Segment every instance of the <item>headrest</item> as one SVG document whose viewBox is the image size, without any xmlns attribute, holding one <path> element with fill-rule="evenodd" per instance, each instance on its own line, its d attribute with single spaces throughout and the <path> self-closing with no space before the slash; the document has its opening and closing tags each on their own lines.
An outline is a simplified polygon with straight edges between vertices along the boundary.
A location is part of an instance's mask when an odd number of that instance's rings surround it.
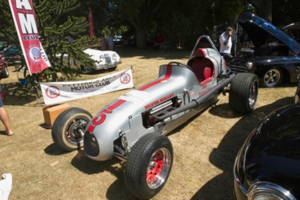
<svg viewBox="0 0 300 200">
<path fill-rule="evenodd" d="M 204 53 L 205 50 L 201 48 L 197 48 L 199 49 L 196 49 L 194 53 L 194 57 L 205 57 L 206 55 L 205 51 Z"/>
</svg>

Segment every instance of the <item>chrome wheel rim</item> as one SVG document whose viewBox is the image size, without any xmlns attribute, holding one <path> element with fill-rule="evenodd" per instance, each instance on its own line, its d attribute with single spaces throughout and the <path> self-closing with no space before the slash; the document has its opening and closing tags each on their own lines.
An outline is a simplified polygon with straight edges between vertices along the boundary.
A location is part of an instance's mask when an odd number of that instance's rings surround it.
<svg viewBox="0 0 300 200">
<path fill-rule="evenodd" d="M 275 69 L 271 69 L 269 70 L 268 70 L 265 74 L 263 79 L 265 84 L 269 87 L 273 87 L 274 86 L 279 82 L 281 78 L 281 74 L 279 70 Z"/>
<path fill-rule="evenodd" d="M 165 181 L 169 173 L 171 165 L 171 155 L 169 150 L 165 148 L 161 148 L 153 153 L 149 162 L 148 165 L 146 173 L 146 180 L 147 186 L 151 189 L 155 189 L 162 185 Z"/>
<path fill-rule="evenodd" d="M 251 86 L 250 89 L 250 94 L 248 99 L 249 105 L 252 109 L 254 107 L 257 99 L 258 91 L 258 82 L 256 81 L 254 81 Z"/>
<path fill-rule="evenodd" d="M 76 144 L 82 141 L 82 137 L 79 131 L 79 129 L 84 130 L 86 125 L 86 121 L 81 119 L 73 119 L 68 125 L 68 126 L 67 130 L 65 134 L 67 141 L 72 144 Z"/>
<path fill-rule="evenodd" d="M 92 68 L 90 66 L 86 66 L 85 64 L 84 69 L 87 73 L 91 73 L 92 72 Z"/>
</svg>

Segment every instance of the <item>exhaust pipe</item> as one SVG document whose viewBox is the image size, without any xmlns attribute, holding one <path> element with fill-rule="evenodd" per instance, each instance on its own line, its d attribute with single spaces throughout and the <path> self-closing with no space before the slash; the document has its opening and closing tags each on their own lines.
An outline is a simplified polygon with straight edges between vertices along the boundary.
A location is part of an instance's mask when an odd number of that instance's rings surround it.
<svg viewBox="0 0 300 200">
<path fill-rule="evenodd" d="M 235 74 L 231 74 L 229 77 L 219 82 L 214 88 L 210 90 L 202 96 L 192 100 L 191 102 L 176 109 L 162 116 L 157 116 L 153 115 L 154 118 L 158 120 L 163 120 L 174 115 L 184 111 L 190 109 L 194 108 L 201 104 L 202 102 L 206 100 L 212 95 L 217 92 L 221 89 L 229 84 L 235 76 Z"/>
</svg>

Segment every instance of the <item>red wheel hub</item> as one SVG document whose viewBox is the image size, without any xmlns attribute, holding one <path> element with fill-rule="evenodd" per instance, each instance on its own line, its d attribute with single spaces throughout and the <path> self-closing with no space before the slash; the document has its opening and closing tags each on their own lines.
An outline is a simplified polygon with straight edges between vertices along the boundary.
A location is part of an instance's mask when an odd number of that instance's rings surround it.
<svg viewBox="0 0 300 200">
<path fill-rule="evenodd" d="M 162 151 L 157 151 L 152 158 L 148 167 L 146 178 L 146 179 L 148 183 L 153 183 L 157 178 L 157 177 L 160 173 L 163 167 L 164 162 L 163 158 L 164 158 Z"/>
</svg>

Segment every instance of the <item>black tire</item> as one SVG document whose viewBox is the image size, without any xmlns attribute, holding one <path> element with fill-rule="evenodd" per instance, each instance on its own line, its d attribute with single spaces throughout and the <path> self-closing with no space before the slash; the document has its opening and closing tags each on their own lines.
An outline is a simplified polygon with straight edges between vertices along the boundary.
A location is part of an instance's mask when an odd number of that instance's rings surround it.
<svg viewBox="0 0 300 200">
<path fill-rule="evenodd" d="M 259 84 L 259 82 L 258 78 L 255 74 L 247 73 L 239 73 L 234 77 L 230 85 L 229 100 L 229 102 L 231 109 L 237 112 L 242 113 L 248 113 L 250 112 L 254 109 L 257 99 Z"/>
<path fill-rule="evenodd" d="M 283 79 L 283 73 L 281 69 L 272 68 L 272 69 L 267 70 L 260 79 L 260 85 L 263 87 L 271 88 L 272 87 L 276 87 L 280 85 Z"/>
<path fill-rule="evenodd" d="M 117 66 L 116 67 L 108 68 L 108 71 L 112 71 L 116 70 Z"/>
<path fill-rule="evenodd" d="M 88 123 L 92 118 L 92 115 L 88 112 L 87 111 L 80 108 L 79 108 L 74 107 L 64 111 L 58 116 L 54 122 L 52 129 L 52 138 L 55 144 L 61 149 L 68 152 L 73 151 L 79 149 L 83 146 L 83 140 L 82 136 L 79 131 L 81 130 L 84 131 Z"/>
<path fill-rule="evenodd" d="M 169 139 L 165 136 L 154 133 L 150 133 L 145 135 L 139 139 L 133 147 L 128 157 L 125 169 L 125 183 L 128 189 L 132 194 L 141 199 L 149 199 L 156 195 L 164 186 L 169 176 L 172 167 L 173 161 L 173 148 L 171 143 Z"/>
<path fill-rule="evenodd" d="M 86 65 L 81 65 L 81 69 L 82 73 L 87 74 L 93 74 L 95 71 L 95 69 L 90 66 Z"/>
</svg>

